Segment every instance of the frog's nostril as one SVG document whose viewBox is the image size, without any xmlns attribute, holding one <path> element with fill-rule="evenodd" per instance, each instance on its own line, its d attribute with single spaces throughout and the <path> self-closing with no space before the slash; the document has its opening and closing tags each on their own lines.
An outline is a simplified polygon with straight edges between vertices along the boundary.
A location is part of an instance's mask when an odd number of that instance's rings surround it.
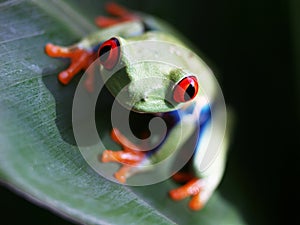
<svg viewBox="0 0 300 225">
<path fill-rule="evenodd" d="M 147 96 L 143 96 L 145 97 L 142 97 L 140 101 L 142 102 L 146 102 L 148 97 Z"/>
</svg>

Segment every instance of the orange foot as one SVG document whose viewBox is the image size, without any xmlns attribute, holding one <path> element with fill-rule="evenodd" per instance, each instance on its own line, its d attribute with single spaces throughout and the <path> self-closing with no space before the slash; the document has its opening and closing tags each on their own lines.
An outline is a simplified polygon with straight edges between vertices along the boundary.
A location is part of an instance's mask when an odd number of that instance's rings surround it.
<svg viewBox="0 0 300 225">
<path fill-rule="evenodd" d="M 108 3 L 105 8 L 108 13 L 116 17 L 110 17 L 100 16 L 95 19 L 95 23 L 100 27 L 108 27 L 119 23 L 135 20 L 140 18 L 137 15 L 123 7 L 115 3 Z"/>
<path fill-rule="evenodd" d="M 65 47 L 54 45 L 50 43 L 48 43 L 45 47 L 45 53 L 51 57 L 57 57 L 68 58 L 72 61 L 71 62 L 70 66 L 65 70 L 59 73 L 58 78 L 61 83 L 65 85 L 67 85 L 72 79 L 79 71 L 87 69 L 92 62 L 96 60 L 97 56 L 97 52 L 90 51 L 80 48 L 76 46 Z M 87 80 L 87 84 L 92 83 Z"/>
<path fill-rule="evenodd" d="M 139 148 L 131 142 L 124 136 L 122 135 L 118 129 L 114 128 L 111 133 L 111 136 L 114 141 L 121 145 L 123 149 L 122 151 L 118 151 L 106 150 L 104 151 L 100 160 L 105 163 L 110 162 L 117 162 L 123 165 L 114 175 L 117 180 L 122 183 L 125 183 L 127 178 L 131 176 L 133 172 L 133 168 L 141 163 L 145 157 L 145 152 L 139 150 Z"/>
<path fill-rule="evenodd" d="M 198 178 L 193 178 L 184 185 L 176 189 L 174 189 L 169 192 L 170 196 L 173 200 L 181 200 L 187 197 L 192 196 L 192 198 L 190 202 L 189 203 L 189 207 L 193 210 L 200 210 L 204 206 L 204 202 L 201 199 L 201 192 L 203 189 L 204 185 L 202 180 Z M 179 176 L 176 175 L 175 179 L 180 178 L 179 180 L 183 180 L 181 175 Z"/>
</svg>

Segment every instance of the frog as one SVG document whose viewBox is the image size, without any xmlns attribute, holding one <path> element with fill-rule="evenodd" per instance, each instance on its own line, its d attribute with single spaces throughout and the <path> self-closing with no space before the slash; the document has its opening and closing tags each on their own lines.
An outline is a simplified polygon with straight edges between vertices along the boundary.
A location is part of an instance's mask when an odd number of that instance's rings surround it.
<svg viewBox="0 0 300 225">
<path fill-rule="evenodd" d="M 169 191 L 169 197 L 177 202 L 190 196 L 189 209 L 196 211 L 201 210 L 207 203 L 222 179 L 225 169 L 229 135 L 227 131 L 219 147 L 218 153 L 205 171 L 199 167 L 210 138 L 213 125 L 213 110 L 218 110 L 218 101 L 212 97 L 208 99 L 202 90 L 201 75 L 189 72 L 188 63 L 191 54 L 184 55 L 170 47 L 163 50 L 158 45 L 155 53 L 145 51 L 147 46 L 142 47 L 144 42 L 159 43 L 165 43 L 187 49 L 193 53 L 194 47 L 189 47 L 188 41 L 172 27 L 163 21 L 150 15 L 130 10 L 120 5 L 111 2 L 106 5 L 106 11 L 112 16 L 100 16 L 96 18 L 96 24 L 102 29 L 88 35 L 74 45 L 65 47 L 48 43 L 45 47 L 46 54 L 51 57 L 69 58 L 71 62 L 69 66 L 58 74 L 58 80 L 63 85 L 68 85 L 76 74 L 83 70 L 87 70 L 92 63 L 98 60 L 100 74 L 105 76 L 116 67 L 121 64 L 123 69 L 116 72 L 105 84 L 112 95 L 116 96 L 126 87 L 125 96 L 117 101 L 137 114 L 145 114 L 162 118 L 166 121 L 168 127 L 166 135 L 159 145 L 152 149 L 141 147 L 126 137 L 126 133 L 122 133 L 117 127 L 113 127 L 111 133 L 111 139 L 120 146 L 123 150 L 115 150 L 107 149 L 102 152 L 99 158 L 99 163 L 117 163 L 121 168 L 114 173 L 115 179 L 120 183 L 125 184 L 128 179 L 136 174 L 146 172 L 139 168 L 144 165 L 153 165 L 166 159 L 169 155 L 191 146 L 187 144 L 191 136 L 196 137 L 193 147 L 189 150 L 190 158 L 188 157 L 186 164 L 172 174 L 172 179 L 183 185 Z M 168 51 L 168 55 L 177 54 L 175 58 L 185 57 L 187 63 L 183 63 L 187 68 L 149 61 L 145 63 L 133 63 L 133 58 L 142 54 L 147 60 L 147 54 L 156 54 L 155 58 L 160 59 L 163 51 Z M 87 91 L 94 91 L 94 74 L 87 76 L 85 83 Z M 132 48 L 122 49 L 122 46 L 130 45 L 135 47 L 134 54 Z M 215 93 L 215 88 L 211 87 L 211 92 Z M 220 123 L 225 124 L 224 117 Z M 201 60 L 205 68 L 208 66 Z M 213 76 L 209 69 L 209 76 Z M 215 124 L 220 120 L 216 119 Z"/>
</svg>

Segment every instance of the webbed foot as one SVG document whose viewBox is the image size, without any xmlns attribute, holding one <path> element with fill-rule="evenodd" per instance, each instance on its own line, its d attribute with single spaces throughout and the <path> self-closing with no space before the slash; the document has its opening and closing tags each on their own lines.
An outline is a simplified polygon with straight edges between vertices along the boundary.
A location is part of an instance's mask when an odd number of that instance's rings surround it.
<svg viewBox="0 0 300 225">
<path fill-rule="evenodd" d="M 52 57 L 56 57 L 69 58 L 71 61 L 71 63 L 67 69 L 60 72 L 58 76 L 58 79 L 62 84 L 67 85 L 77 73 L 88 68 L 90 64 L 96 60 L 97 56 L 97 52 L 85 50 L 76 46 L 64 47 L 48 43 L 45 47 L 45 51 L 48 56 Z"/>
<path fill-rule="evenodd" d="M 200 210 L 204 206 L 204 202 L 201 198 L 201 193 L 204 187 L 204 181 L 198 178 L 192 178 L 192 179 L 182 186 L 178 188 L 174 189 L 169 192 L 170 197 L 174 200 L 178 201 L 191 196 L 192 198 L 189 203 L 189 207 L 193 210 Z"/>
<path fill-rule="evenodd" d="M 123 150 L 119 151 L 105 150 L 102 155 L 100 160 L 105 163 L 112 162 L 116 162 L 122 164 L 122 166 L 114 175 L 117 180 L 122 183 L 125 183 L 127 178 L 131 176 L 135 171 L 135 167 L 141 163 L 145 158 L 145 152 L 141 151 L 138 146 L 137 146 L 130 141 L 124 136 L 122 135 L 118 129 L 114 128 L 111 133 L 111 136 L 113 140 L 122 146 Z"/>
</svg>

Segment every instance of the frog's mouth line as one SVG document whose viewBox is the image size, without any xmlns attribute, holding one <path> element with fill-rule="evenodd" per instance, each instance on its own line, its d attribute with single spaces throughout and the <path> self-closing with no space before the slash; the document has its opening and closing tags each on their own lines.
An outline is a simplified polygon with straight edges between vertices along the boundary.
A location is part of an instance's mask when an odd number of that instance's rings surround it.
<svg viewBox="0 0 300 225">
<path fill-rule="evenodd" d="M 136 101 L 128 103 L 124 102 L 120 102 L 121 105 L 127 109 L 138 113 L 154 113 L 152 114 L 159 113 L 169 112 L 172 111 L 177 110 L 179 105 L 166 99 L 162 98 L 157 98 L 153 99 L 149 98 L 143 98 L 138 101 Z"/>
</svg>

